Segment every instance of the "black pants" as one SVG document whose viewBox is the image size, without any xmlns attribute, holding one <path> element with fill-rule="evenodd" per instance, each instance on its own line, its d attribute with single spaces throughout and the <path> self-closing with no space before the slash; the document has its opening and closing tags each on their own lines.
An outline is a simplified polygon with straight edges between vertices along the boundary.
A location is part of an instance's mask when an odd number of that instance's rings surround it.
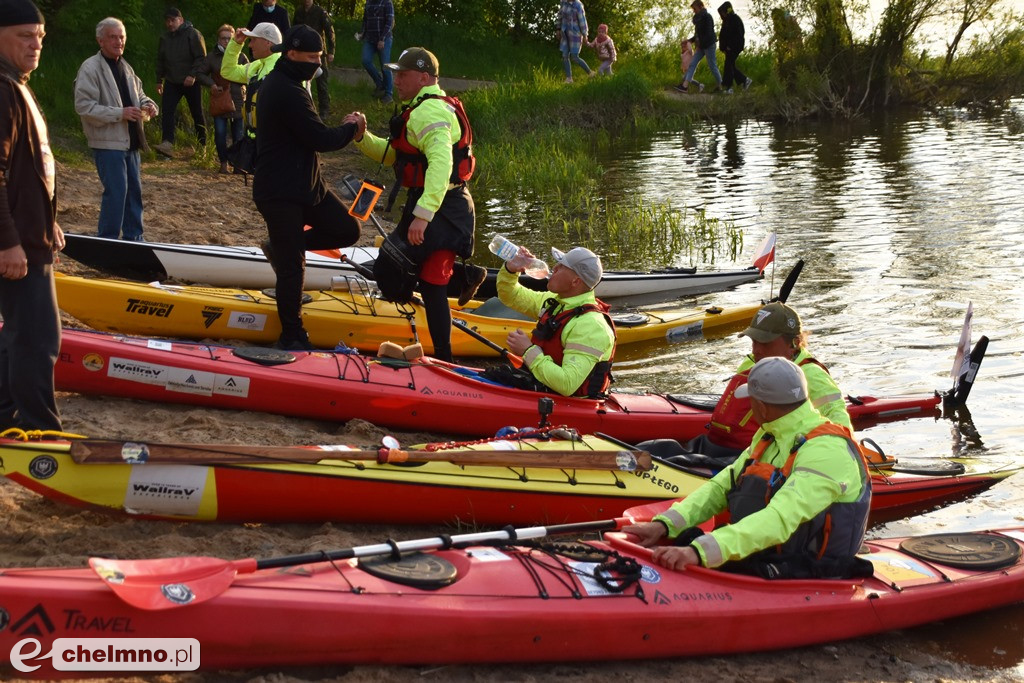
<svg viewBox="0 0 1024 683">
<path fill-rule="evenodd" d="M 421 245 L 410 247 L 410 258 L 422 265 L 432 252 L 441 249 L 449 249 L 467 257 L 472 254 L 475 228 L 475 204 L 467 188 L 463 185 L 447 191 L 441 206 L 428 225 L 424 241 Z M 436 285 L 420 280 L 419 290 L 423 298 L 428 327 L 434 347 L 434 357 L 451 362 L 451 311 L 447 296 L 447 284 Z M 414 218 L 413 209 L 423 190 L 410 190 L 400 221 L 395 230 L 403 239 L 407 239 L 409 226 Z"/>
<path fill-rule="evenodd" d="M 725 52 L 725 60 L 722 74 L 723 78 L 722 86 L 726 89 L 731 88 L 734 82 L 739 86 L 743 86 L 748 78 L 736 67 L 736 62 L 739 53 L 729 52 Z"/>
<path fill-rule="evenodd" d="M 257 208 L 266 221 L 276 275 L 276 304 L 282 328 L 281 346 L 296 342 L 306 341 L 307 337 L 302 325 L 300 313 L 306 251 L 332 249 L 350 246 L 358 240 L 360 231 L 358 222 L 347 213 L 347 209 L 333 192 L 329 192 L 319 204 L 306 205 L 281 201 L 256 201 Z M 311 229 L 304 232 L 304 225 L 310 225 Z"/>
<path fill-rule="evenodd" d="M 0 331 L 0 428 L 17 427 L 28 430 L 61 430 L 61 423 L 54 396 L 54 366 L 59 352 L 61 328 L 56 298 L 52 265 L 29 265 L 27 277 L 17 280 L 0 279 L 0 314 L 3 318 L 3 327 Z"/>
<path fill-rule="evenodd" d="M 314 79 L 317 96 L 318 106 L 318 111 L 321 119 L 325 119 L 329 112 L 330 99 L 329 90 L 329 65 L 325 54 L 321 59 L 321 66 L 323 73 L 318 77 Z"/>
<path fill-rule="evenodd" d="M 207 137 L 202 102 L 202 92 L 200 84 L 196 82 L 191 86 L 186 86 L 165 81 L 161 104 L 162 117 L 162 140 L 174 143 L 175 136 L 176 112 L 179 101 L 184 97 L 186 101 L 195 126 L 197 139 L 201 145 L 205 145 Z"/>
</svg>

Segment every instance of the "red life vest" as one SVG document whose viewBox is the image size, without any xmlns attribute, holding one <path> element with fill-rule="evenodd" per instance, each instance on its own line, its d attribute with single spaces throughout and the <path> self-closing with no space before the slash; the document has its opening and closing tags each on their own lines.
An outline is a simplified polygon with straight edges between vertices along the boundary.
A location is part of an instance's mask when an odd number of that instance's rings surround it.
<svg viewBox="0 0 1024 683">
<path fill-rule="evenodd" d="M 737 398 L 734 393 L 741 386 L 747 383 L 749 369 L 733 376 L 715 407 L 708 425 L 708 437 L 714 444 L 741 450 L 747 447 L 760 425 L 753 418 L 749 398 Z M 827 368 L 814 358 L 809 357 L 799 362 L 801 366 L 812 362 L 828 372 Z"/>
<path fill-rule="evenodd" d="M 461 129 L 461 136 L 452 146 L 453 167 L 449 182 L 458 184 L 470 180 L 475 170 L 476 161 L 472 151 L 473 132 L 462 103 L 458 98 L 446 95 L 427 94 L 422 96 L 390 120 L 390 144 L 396 152 L 395 170 L 399 186 L 409 188 L 419 188 L 424 186 L 426 169 L 428 164 L 427 157 L 409 142 L 407 135 L 408 120 L 412 111 L 427 99 L 440 99 L 450 105 L 454 110 Z"/>
<path fill-rule="evenodd" d="M 545 355 L 551 356 L 555 363 L 561 365 L 564 355 L 564 349 L 561 337 L 563 330 L 570 320 L 580 315 L 594 311 L 600 312 L 615 336 L 615 325 L 609 314 L 610 306 L 599 299 L 593 304 L 589 303 L 566 309 L 557 314 L 553 311 L 561 304 L 557 299 L 551 298 L 545 303 L 545 307 L 531 336 L 531 342 L 539 347 Z M 611 358 L 606 361 L 599 361 L 573 395 L 597 398 L 605 395 L 612 381 L 611 370 L 614 354 L 614 349 Z"/>
</svg>

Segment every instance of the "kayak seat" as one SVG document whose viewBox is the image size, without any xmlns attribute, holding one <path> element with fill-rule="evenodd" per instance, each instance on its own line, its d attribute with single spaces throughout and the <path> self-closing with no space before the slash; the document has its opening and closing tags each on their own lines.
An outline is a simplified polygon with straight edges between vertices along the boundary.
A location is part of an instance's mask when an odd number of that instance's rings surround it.
<svg viewBox="0 0 1024 683">
<path fill-rule="evenodd" d="M 296 356 L 288 351 L 264 347 L 236 347 L 231 351 L 235 356 L 265 366 L 272 366 L 292 363 L 296 360 Z"/>
<path fill-rule="evenodd" d="M 496 297 L 492 297 L 478 307 L 470 311 L 472 314 L 484 317 L 497 318 L 504 318 L 527 321 L 534 320 L 529 317 L 513 309 L 506 306 Z"/>
<path fill-rule="evenodd" d="M 261 293 L 266 296 L 276 300 L 276 288 L 268 288 L 261 290 Z M 313 299 L 311 295 L 303 291 L 300 304 L 304 305 L 313 301 Z"/>
<path fill-rule="evenodd" d="M 929 562 L 942 564 L 954 568 L 978 571 L 992 571 L 1016 564 L 1021 555 L 1020 546 L 1011 539 L 987 533 L 942 533 L 904 539 L 900 544 L 900 549 L 917 558 Z"/>
<path fill-rule="evenodd" d="M 673 402 L 685 406 L 708 411 L 713 411 L 719 400 L 720 396 L 711 394 L 693 394 L 689 395 L 673 394 L 667 394 L 666 397 Z"/>
<path fill-rule="evenodd" d="M 395 583 L 427 590 L 434 590 L 453 584 L 458 579 L 458 572 L 455 566 L 444 558 L 432 553 L 415 552 L 407 555 L 395 557 L 390 555 L 362 558 L 358 560 L 357 566 L 368 574 Z"/>
<path fill-rule="evenodd" d="M 617 327 L 638 327 L 649 323 L 649 315 L 636 312 L 631 313 L 615 313 L 611 314 L 611 318 Z"/>
<path fill-rule="evenodd" d="M 722 447 L 710 442 L 702 435 L 684 445 L 673 439 L 655 439 L 638 443 L 635 448 L 649 452 L 653 456 L 663 461 L 680 467 L 693 468 L 707 468 L 716 472 L 730 465 L 734 462 L 738 452 L 732 449 Z"/>
</svg>

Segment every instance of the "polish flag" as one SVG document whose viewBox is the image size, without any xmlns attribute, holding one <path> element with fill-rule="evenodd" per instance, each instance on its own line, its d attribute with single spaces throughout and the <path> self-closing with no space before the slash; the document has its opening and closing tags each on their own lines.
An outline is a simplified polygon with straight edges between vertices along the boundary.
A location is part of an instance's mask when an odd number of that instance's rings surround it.
<svg viewBox="0 0 1024 683">
<path fill-rule="evenodd" d="M 956 381 L 969 371 L 971 348 L 973 306 L 972 302 L 969 302 L 951 373 L 951 377 Z"/>
<path fill-rule="evenodd" d="M 757 269 L 763 273 L 766 268 L 774 259 L 775 253 L 776 235 L 774 232 L 767 235 L 759 246 L 754 259 L 753 264 Z"/>
</svg>

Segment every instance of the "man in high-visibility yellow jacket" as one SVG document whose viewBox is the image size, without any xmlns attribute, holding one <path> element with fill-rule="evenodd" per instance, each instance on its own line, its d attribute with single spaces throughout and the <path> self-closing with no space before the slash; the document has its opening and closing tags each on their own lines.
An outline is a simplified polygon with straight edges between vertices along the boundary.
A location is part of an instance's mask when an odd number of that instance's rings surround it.
<svg viewBox="0 0 1024 683">
<path fill-rule="evenodd" d="M 656 546 L 653 559 L 660 565 L 677 570 L 693 565 L 716 568 L 726 563 L 767 578 L 800 577 L 838 578 L 858 574 L 856 555 L 864 538 L 871 497 L 870 479 L 858 449 L 845 430 L 824 418 L 808 401 L 807 381 L 801 368 L 785 358 L 771 357 L 760 360 L 750 371 L 748 382 L 736 391 L 741 398 L 749 397 L 760 426 L 750 446 L 728 467 L 651 522 L 624 526 L 625 533 L 636 536 L 644 546 L 653 546 L 666 536 L 686 545 Z M 728 510 L 731 522 L 706 534 L 695 528 Z"/>
<path fill-rule="evenodd" d="M 598 396 L 607 392 L 615 346 L 614 326 L 607 314 L 608 306 L 596 298 L 593 290 L 603 277 L 603 268 L 599 258 L 589 249 L 577 247 L 565 253 L 553 248 L 552 252 L 556 265 L 548 280 L 547 292 L 537 292 L 522 286 L 518 280 L 518 275 L 534 257 L 526 248 L 520 246 L 520 252 L 501 268 L 497 280 L 498 296 L 502 303 L 526 315 L 539 317 L 538 325 L 529 336 L 521 328 L 509 333 L 506 342 L 510 351 L 521 356 L 535 379 L 553 391 L 563 395 Z"/>
<path fill-rule="evenodd" d="M 472 153 L 472 131 L 460 101 L 447 95 L 438 85 L 439 65 L 435 55 L 422 47 L 412 47 L 403 51 L 398 60 L 384 66 L 394 72 L 394 84 L 403 103 L 402 109 L 390 121 L 390 137 L 382 138 L 367 131 L 365 114 L 355 111 L 345 117 L 344 122 L 358 125 L 354 144 L 369 158 L 395 166 L 398 186 L 408 188 L 407 201 L 393 235 L 394 244 L 414 264 L 422 297 L 435 357 L 451 361 L 451 314 L 447 297 L 447 286 L 455 270 L 456 256 L 468 260 L 474 253 L 475 205 L 466 184 L 476 166 Z M 390 293 L 386 288 L 394 284 L 382 280 L 377 263 L 374 270 L 382 293 L 396 301 L 406 299 L 412 291 Z M 473 266 L 474 280 L 463 287 L 463 303 L 471 296 L 486 274 L 484 269 Z"/>
</svg>

